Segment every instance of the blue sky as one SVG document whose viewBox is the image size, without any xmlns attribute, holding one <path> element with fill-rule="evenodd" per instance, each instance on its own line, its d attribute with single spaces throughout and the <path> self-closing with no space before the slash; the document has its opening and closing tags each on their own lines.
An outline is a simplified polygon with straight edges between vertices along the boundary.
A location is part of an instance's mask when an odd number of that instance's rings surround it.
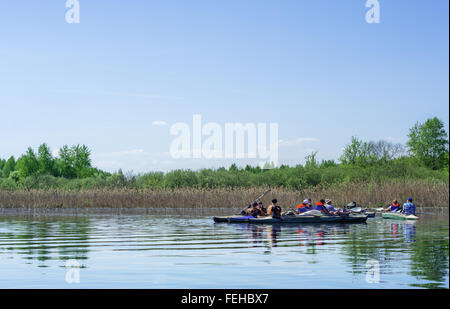
<svg viewBox="0 0 450 309">
<path fill-rule="evenodd" d="M 224 160 L 174 160 L 167 154 L 173 137 L 169 135 L 170 125 L 176 122 L 192 123 L 192 114 L 201 114 L 205 122 L 279 122 L 279 138 L 284 141 L 279 149 L 280 163 L 294 164 L 303 162 L 306 154 L 317 150 L 319 159 L 337 159 L 352 135 L 368 140 L 386 139 L 390 141 L 404 143 L 409 129 L 415 122 L 436 116 L 449 124 L 448 0 L 380 0 L 380 24 L 367 24 L 365 0 L 338 1 L 262 0 L 201 0 L 129 1 L 80 0 L 80 24 L 68 24 L 65 20 L 65 0 L 44 0 L 36 1 L 0 0 L 0 157 L 18 156 L 29 146 L 36 147 L 45 141 L 55 150 L 64 144 L 84 143 L 92 149 L 94 165 L 112 171 L 121 168 L 137 172 L 230 165 Z M 154 121 L 165 121 L 166 125 L 153 125 Z M 249 162 L 237 161 L 240 166 Z"/>
</svg>

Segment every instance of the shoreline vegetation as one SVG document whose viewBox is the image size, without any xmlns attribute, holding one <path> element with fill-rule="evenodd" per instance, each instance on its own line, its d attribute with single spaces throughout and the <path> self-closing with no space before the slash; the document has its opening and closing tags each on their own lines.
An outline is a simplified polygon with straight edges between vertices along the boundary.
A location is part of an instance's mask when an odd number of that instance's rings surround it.
<svg viewBox="0 0 450 309">
<path fill-rule="evenodd" d="M 86 145 L 63 146 L 55 157 L 48 145 L 42 144 L 36 153 L 31 147 L 16 160 L 13 156 L 6 160 L 0 159 L 0 208 L 36 208 L 40 209 L 81 208 L 139 208 L 206 209 L 211 208 L 242 209 L 268 188 L 273 191 L 263 200 L 267 206 L 271 198 L 276 197 L 284 209 L 294 208 L 306 198 L 311 198 L 315 201 L 327 198 L 332 199 L 335 205 L 341 207 L 354 200 L 365 207 L 384 207 L 394 199 L 402 201 L 409 197 L 413 198 L 418 207 L 449 207 L 449 163 L 448 134 L 445 130 L 443 122 L 433 117 L 422 124 L 418 123 L 410 130 L 407 145 L 395 144 L 386 141 L 366 142 L 353 137 L 337 161 L 331 160 L 317 161 L 315 152 L 306 157 L 306 164 L 293 166 L 282 165 L 276 168 L 270 168 L 270 164 L 265 168 L 249 166 L 238 167 L 235 163 L 228 168 L 193 170 L 176 170 L 165 173 L 157 172 L 135 175 L 125 174 L 120 170 L 114 173 L 108 173 L 92 166 L 90 149 Z"/>
<path fill-rule="evenodd" d="M 136 208 L 156 209 L 160 208 L 187 209 L 185 210 L 213 209 L 241 210 L 257 196 L 258 196 L 269 187 L 262 187 L 240 188 L 230 188 L 202 189 L 195 188 L 159 189 L 118 188 L 112 189 L 57 190 L 26 190 L 0 191 L 0 208 L 17 208 L 23 209 L 32 208 L 48 210 L 66 208 L 72 209 L 91 208 L 111 208 L 115 209 Z M 449 206 L 449 184 L 444 182 L 426 181 L 415 181 L 402 182 L 390 181 L 366 183 L 347 183 L 333 186 L 323 187 L 319 186 L 294 190 L 281 187 L 271 188 L 271 192 L 262 201 L 269 206 L 271 198 L 276 197 L 285 210 L 296 207 L 306 196 L 316 201 L 323 198 L 331 198 L 335 206 L 343 207 L 353 200 L 365 207 L 372 208 L 385 207 L 393 198 L 403 201 L 410 195 L 415 197 L 414 202 L 421 208 L 436 208 Z"/>
</svg>

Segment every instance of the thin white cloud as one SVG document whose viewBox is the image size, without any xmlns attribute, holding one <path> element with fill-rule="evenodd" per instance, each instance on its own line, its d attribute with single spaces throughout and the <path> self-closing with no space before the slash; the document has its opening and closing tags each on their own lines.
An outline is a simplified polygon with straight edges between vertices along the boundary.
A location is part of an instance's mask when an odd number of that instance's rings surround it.
<svg viewBox="0 0 450 309">
<path fill-rule="evenodd" d="M 279 140 L 279 146 L 282 147 L 290 147 L 298 145 L 305 142 L 318 142 L 319 140 L 319 139 L 311 137 L 301 137 L 299 138 L 298 138 L 290 140 Z"/>
<path fill-rule="evenodd" d="M 155 120 L 157 121 L 153 121 L 152 124 L 152 125 L 157 126 L 163 126 L 167 125 L 167 122 L 160 120 Z"/>
</svg>

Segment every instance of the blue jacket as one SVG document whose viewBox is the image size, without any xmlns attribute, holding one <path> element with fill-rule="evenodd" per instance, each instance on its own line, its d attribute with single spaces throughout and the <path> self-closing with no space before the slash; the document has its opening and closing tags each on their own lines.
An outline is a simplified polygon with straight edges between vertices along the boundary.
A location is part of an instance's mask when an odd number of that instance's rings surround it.
<svg viewBox="0 0 450 309">
<path fill-rule="evenodd" d="M 404 215 L 415 215 L 416 209 L 416 205 L 411 202 L 408 202 L 403 205 L 403 211 Z"/>
<path fill-rule="evenodd" d="M 302 213 L 312 210 L 312 207 L 303 207 L 298 209 L 298 213 Z"/>
<path fill-rule="evenodd" d="M 323 204 L 319 203 L 317 203 L 315 207 L 315 210 L 322 211 L 326 210 L 325 209 L 325 206 Z"/>
<path fill-rule="evenodd" d="M 332 211 L 334 212 L 337 210 L 331 205 L 324 205 L 328 211 Z"/>
</svg>

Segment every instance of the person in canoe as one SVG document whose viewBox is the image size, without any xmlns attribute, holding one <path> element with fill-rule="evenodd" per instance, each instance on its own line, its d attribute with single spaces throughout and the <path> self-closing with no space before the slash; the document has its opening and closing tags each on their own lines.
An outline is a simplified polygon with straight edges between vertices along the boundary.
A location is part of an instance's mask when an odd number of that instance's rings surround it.
<svg viewBox="0 0 450 309">
<path fill-rule="evenodd" d="M 247 215 L 252 216 L 256 218 L 262 217 L 266 217 L 267 216 L 265 212 L 262 208 L 262 203 L 260 203 L 254 202 L 248 210 L 247 213 Z"/>
<path fill-rule="evenodd" d="M 297 210 L 298 214 L 299 214 L 312 210 L 312 207 L 308 199 L 305 199 L 302 204 L 301 204 L 297 206 Z"/>
<path fill-rule="evenodd" d="M 316 203 L 315 210 L 317 210 L 324 213 L 328 213 L 328 211 L 326 207 L 325 206 L 325 201 L 326 200 L 322 199 L 320 201 Z"/>
<path fill-rule="evenodd" d="M 251 214 L 252 215 L 256 218 L 265 217 L 267 216 L 265 211 L 262 206 L 262 203 L 256 203 L 256 201 L 253 205 L 253 210 Z"/>
<path fill-rule="evenodd" d="M 397 212 L 401 210 L 401 209 L 400 205 L 397 200 L 393 200 L 391 204 L 391 205 L 387 208 L 382 211 Z"/>
<path fill-rule="evenodd" d="M 253 202 L 255 203 L 251 204 L 247 210 L 247 211 L 246 215 L 255 217 L 256 219 L 258 216 L 258 211 L 257 207 L 258 203 L 257 202 Z"/>
<path fill-rule="evenodd" d="M 273 199 L 272 202 L 272 204 L 268 207 L 267 211 L 267 215 L 270 216 L 272 216 L 272 218 L 276 218 L 281 219 L 281 214 L 282 210 L 280 206 L 277 205 L 277 199 Z"/>
<path fill-rule="evenodd" d="M 259 200 L 257 208 L 259 209 L 261 217 L 262 216 L 267 216 L 267 211 L 264 207 L 262 202 L 260 201 Z"/>
<path fill-rule="evenodd" d="M 329 214 L 334 215 L 335 215 L 339 214 L 339 210 L 335 209 L 332 205 L 332 201 L 331 199 L 327 199 L 326 201 L 325 199 L 325 203 L 324 206 L 328 212 Z"/>
<path fill-rule="evenodd" d="M 410 215 L 415 215 L 416 211 L 416 205 L 412 202 L 412 198 L 409 197 L 407 200 L 407 201 L 403 206 L 403 214 L 407 216 Z"/>
</svg>

